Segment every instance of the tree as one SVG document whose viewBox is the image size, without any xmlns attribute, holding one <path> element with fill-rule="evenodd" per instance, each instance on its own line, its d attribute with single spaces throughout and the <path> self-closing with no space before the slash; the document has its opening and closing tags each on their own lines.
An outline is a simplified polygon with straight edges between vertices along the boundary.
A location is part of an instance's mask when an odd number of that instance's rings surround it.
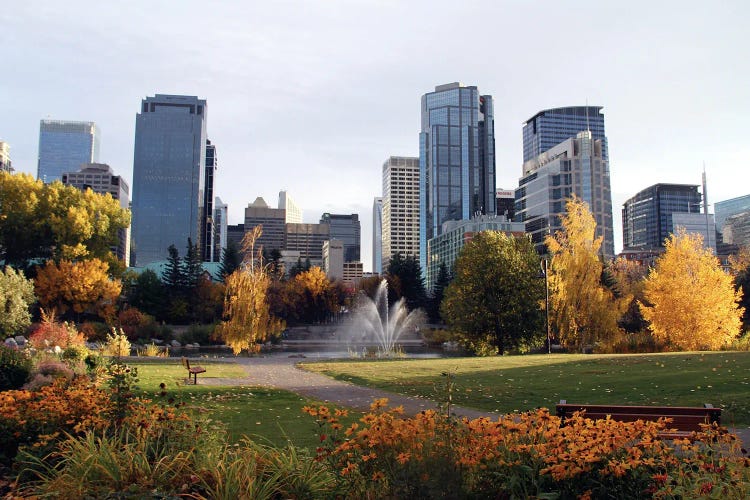
<svg viewBox="0 0 750 500">
<path fill-rule="evenodd" d="M 228 344 L 236 355 L 244 349 L 253 352 L 259 351 L 259 345 L 270 337 L 278 334 L 284 329 L 284 323 L 270 314 L 267 298 L 267 293 L 271 280 L 260 258 L 255 263 L 254 244 L 263 232 L 261 226 L 256 226 L 253 230 L 247 233 L 243 239 L 243 252 L 246 256 L 241 266 L 226 279 L 226 287 L 224 303 L 224 319 L 217 329 L 217 335 Z"/>
<path fill-rule="evenodd" d="M 242 261 L 237 244 L 233 241 L 229 241 L 226 247 L 222 251 L 221 261 L 219 269 L 219 273 L 223 281 L 237 269 L 241 265 Z"/>
<path fill-rule="evenodd" d="M 190 292 L 196 287 L 201 279 L 203 272 L 201 254 L 197 244 L 193 245 L 191 238 L 188 238 L 187 251 L 184 259 L 182 263 L 182 274 L 185 288 Z"/>
<path fill-rule="evenodd" d="M 61 260 L 58 264 L 50 259 L 43 268 L 37 268 L 37 273 L 35 281 L 35 290 L 41 305 L 46 308 L 50 308 L 62 314 L 71 311 L 76 314 L 87 313 L 98 315 L 106 321 L 111 322 L 115 315 L 116 303 L 122 288 L 120 280 L 112 280 L 108 275 L 108 264 L 98 259 L 91 259 L 73 263 L 67 260 Z"/>
<path fill-rule="evenodd" d="M 561 217 L 562 229 L 553 236 L 546 236 L 545 242 L 552 256 L 549 273 L 550 305 L 550 320 L 557 333 L 559 342 L 566 347 L 574 347 L 580 351 L 617 331 L 617 321 L 625 304 L 615 299 L 611 291 L 605 288 L 601 282 L 603 267 L 599 254 L 603 237 L 595 237 L 596 224 L 587 203 L 574 195 L 566 204 L 566 213 Z"/>
<path fill-rule="evenodd" d="M 136 277 L 131 286 L 128 299 L 130 304 L 139 310 L 156 318 L 163 319 L 163 314 L 164 306 L 168 301 L 164 286 L 156 273 L 152 270 L 146 269 L 141 274 Z"/>
<path fill-rule="evenodd" d="M 445 263 L 441 263 L 439 267 L 438 273 L 429 298 L 428 301 L 428 313 L 431 321 L 437 323 L 441 321 L 440 311 L 440 307 L 443 300 L 445 290 L 450 283 L 452 278 Z"/>
<path fill-rule="evenodd" d="M 496 231 L 482 231 L 463 247 L 455 265 L 455 278 L 446 289 L 441 312 L 451 330 L 455 331 L 476 349 L 488 344 L 501 354 L 511 348 L 523 345 L 532 345 L 542 340 L 544 334 L 542 304 L 544 300 L 544 284 L 540 276 L 539 258 L 528 238 L 515 238 Z"/>
<path fill-rule="evenodd" d="M 163 275 L 164 285 L 169 291 L 171 295 L 176 294 L 181 292 L 185 282 L 184 269 L 177 249 L 173 244 L 168 247 L 168 260 Z"/>
<path fill-rule="evenodd" d="M 424 281 L 422 277 L 421 268 L 416 257 L 410 256 L 403 257 L 399 252 L 391 257 L 389 264 L 387 276 L 397 277 L 400 285 L 400 296 L 405 298 L 408 309 L 413 310 L 425 306 L 426 302 L 426 295 Z M 394 300 L 398 298 L 394 296 Z"/>
<path fill-rule="evenodd" d="M 619 326 L 629 333 L 633 333 L 645 331 L 647 324 L 640 311 L 639 302 L 644 301 L 644 292 L 645 278 L 648 272 L 648 267 L 639 263 L 618 256 L 605 270 L 615 280 L 614 292 L 615 297 L 622 300 L 625 304 L 624 312 L 618 322 Z"/>
<path fill-rule="evenodd" d="M 742 326 L 743 330 L 750 330 L 750 265 L 743 270 L 739 271 L 734 278 L 735 289 L 741 293 L 741 300 L 739 304 L 744 311 L 742 318 Z"/>
<path fill-rule="evenodd" d="M 723 271 L 718 260 L 709 249 L 704 248 L 702 235 L 695 233 L 687 233 L 682 229 L 665 241 L 665 253 L 657 259 L 645 282 L 645 300 L 641 305 L 641 311 L 652 333 L 657 339 L 682 349 L 716 349 L 729 343 L 739 335 L 743 308 L 738 306 L 742 294 L 734 288 L 732 277 Z"/>
<path fill-rule="evenodd" d="M 20 272 L 16 271 L 7 265 L 4 270 L 0 272 L 0 335 L 7 336 L 16 334 L 30 325 L 31 319 L 29 308 L 36 300 L 33 281 L 28 279 Z"/>
</svg>

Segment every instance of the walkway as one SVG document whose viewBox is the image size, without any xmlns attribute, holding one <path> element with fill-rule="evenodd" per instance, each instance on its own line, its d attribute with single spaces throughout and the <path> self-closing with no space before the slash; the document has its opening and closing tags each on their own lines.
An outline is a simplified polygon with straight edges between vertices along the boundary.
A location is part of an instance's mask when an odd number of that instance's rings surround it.
<svg viewBox="0 0 750 500">
<path fill-rule="evenodd" d="M 435 409 L 437 405 L 436 401 L 400 395 L 336 380 L 320 374 L 310 372 L 297 368 L 296 364 L 304 360 L 296 357 L 270 356 L 251 358 L 234 358 L 233 361 L 243 365 L 248 374 L 247 378 L 238 379 L 212 378 L 199 379 L 199 383 L 215 385 L 243 385 L 272 387 L 291 391 L 315 399 L 335 405 L 366 411 L 374 400 L 380 398 L 388 398 L 390 407 L 403 406 L 406 415 L 414 415 L 426 409 Z M 454 406 L 451 411 L 457 416 L 470 418 L 489 417 L 494 419 L 502 414 Z M 750 443 L 750 428 L 730 428 L 731 432 L 737 435 L 743 443 Z M 316 358 L 307 358 L 310 362 Z"/>
</svg>

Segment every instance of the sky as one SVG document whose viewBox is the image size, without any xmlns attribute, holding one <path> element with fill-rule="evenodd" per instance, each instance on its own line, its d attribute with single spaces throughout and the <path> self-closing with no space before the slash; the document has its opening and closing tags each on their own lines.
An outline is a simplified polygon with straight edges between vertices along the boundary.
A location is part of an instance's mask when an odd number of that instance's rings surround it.
<svg viewBox="0 0 750 500">
<path fill-rule="evenodd" d="M 418 156 L 421 96 L 441 84 L 459 81 L 494 97 L 498 188 L 517 188 L 522 166 L 522 124 L 540 109 L 585 104 L 603 106 L 609 148 L 616 251 L 622 249 L 621 204 L 642 189 L 659 182 L 699 184 L 705 163 L 709 204 L 750 193 L 748 167 L 750 156 L 750 1 L 499 1 L 441 0 L 197 1 L 61 2 L 29 0 L 8 2 L 0 11 L 0 62 L 0 139 L 9 143 L 15 171 L 36 174 L 40 119 L 95 121 L 101 130 L 100 160 L 132 184 L 135 117 L 142 99 L 157 93 L 194 95 L 207 100 L 207 136 L 217 147 L 219 166 L 214 191 L 229 207 L 229 223 L 242 223 L 245 207 L 260 195 L 274 207 L 283 188 L 304 211 L 304 222 L 317 222 L 323 212 L 359 214 L 362 225 L 362 256 L 365 272 L 372 268 L 372 201 L 382 193 L 382 164 L 391 155 Z"/>
</svg>

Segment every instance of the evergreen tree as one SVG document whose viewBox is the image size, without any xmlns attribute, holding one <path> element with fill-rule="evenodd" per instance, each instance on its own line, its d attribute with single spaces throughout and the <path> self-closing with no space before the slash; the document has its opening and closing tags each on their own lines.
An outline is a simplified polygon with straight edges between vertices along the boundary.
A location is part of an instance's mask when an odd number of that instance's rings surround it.
<svg viewBox="0 0 750 500">
<path fill-rule="evenodd" d="M 445 263 L 440 263 L 439 270 L 428 303 L 428 310 L 430 321 L 437 323 L 441 321 L 440 311 L 440 307 L 444 297 L 445 290 L 450 283 L 452 278 Z"/>
<path fill-rule="evenodd" d="M 163 282 L 170 294 L 180 293 L 184 287 L 185 280 L 183 272 L 182 260 L 177 249 L 174 245 L 170 245 L 168 249 L 169 256 L 165 270 L 163 274 Z"/>
<path fill-rule="evenodd" d="M 188 238 L 187 253 L 182 263 L 183 269 L 184 285 L 189 294 L 197 286 L 203 273 L 203 270 L 200 251 L 197 244 L 193 246 L 191 238 Z"/>
<path fill-rule="evenodd" d="M 421 268 L 415 256 L 403 257 L 400 253 L 396 253 L 390 260 L 387 274 L 398 279 L 400 291 L 400 295 L 404 297 L 408 308 L 411 310 L 426 306 L 426 295 L 424 281 L 422 277 Z"/>
<path fill-rule="evenodd" d="M 129 298 L 130 304 L 142 312 L 153 316 L 158 319 L 162 319 L 164 305 L 167 301 L 164 286 L 162 282 L 153 270 L 146 269 L 135 279 L 131 287 Z"/>
<path fill-rule="evenodd" d="M 222 281 L 225 281 L 227 277 L 233 273 L 240 266 L 242 259 L 237 244 L 233 241 L 229 241 L 226 247 L 222 251 L 221 263 L 220 264 L 219 271 Z"/>
</svg>

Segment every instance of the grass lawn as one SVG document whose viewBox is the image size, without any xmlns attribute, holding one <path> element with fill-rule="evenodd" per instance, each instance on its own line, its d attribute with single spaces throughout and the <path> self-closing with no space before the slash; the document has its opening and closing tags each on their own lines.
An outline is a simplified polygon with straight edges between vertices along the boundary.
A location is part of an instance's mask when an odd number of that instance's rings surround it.
<svg viewBox="0 0 750 500">
<path fill-rule="evenodd" d="M 594 404 L 598 403 L 691 406 L 707 403 L 723 408 L 722 421 L 727 426 L 750 425 L 750 352 L 707 352 L 628 355 L 586 355 L 566 354 L 407 360 L 347 361 L 303 363 L 303 368 L 325 374 L 337 379 L 407 395 L 439 399 L 444 397 L 437 392 L 444 379 L 440 373 L 449 372 L 455 374 L 454 404 L 490 411 L 506 412 L 523 411 L 539 407 L 553 408 L 561 398 L 571 403 Z"/>
<path fill-rule="evenodd" d="M 138 369 L 139 391 L 159 402 L 160 383 L 166 383 L 167 397 L 171 397 L 200 412 L 206 412 L 210 419 L 224 423 L 227 428 L 229 442 L 236 443 L 245 435 L 260 443 L 282 446 L 289 440 L 296 445 L 313 449 L 318 444 L 317 427 L 312 418 L 301 411 L 302 407 L 316 402 L 287 391 L 247 386 L 227 386 L 203 385 L 200 381 L 215 378 L 241 378 L 247 375 L 240 365 L 228 362 L 202 361 L 194 363 L 206 368 L 207 372 L 198 376 L 199 386 L 186 383 L 186 370 L 182 367 L 179 358 L 140 358 L 136 360 L 129 360 L 128 364 Z"/>
</svg>

